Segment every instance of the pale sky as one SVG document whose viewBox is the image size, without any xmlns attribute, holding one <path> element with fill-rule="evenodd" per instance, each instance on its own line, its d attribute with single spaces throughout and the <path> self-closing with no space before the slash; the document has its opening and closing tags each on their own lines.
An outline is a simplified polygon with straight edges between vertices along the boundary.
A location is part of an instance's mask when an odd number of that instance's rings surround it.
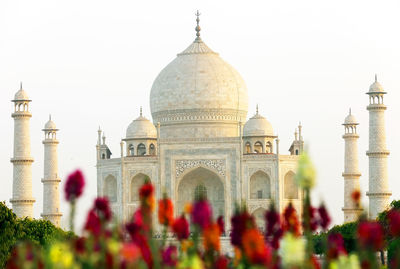
<svg viewBox="0 0 400 269">
<path fill-rule="evenodd" d="M 137 117 L 141 105 L 146 117 L 150 118 L 149 96 L 152 83 L 160 71 L 195 39 L 195 10 L 201 11 L 201 34 L 204 42 L 238 70 L 246 82 L 249 96 L 249 117 L 253 116 L 257 102 L 261 113 L 269 120 L 281 141 L 280 152 L 286 154 L 294 136 L 294 130 L 300 120 L 303 125 L 303 135 L 318 171 L 318 185 L 313 192 L 316 205 L 321 200 L 326 202 L 336 223 L 342 223 L 344 147 L 342 123 L 350 107 L 360 123 L 359 155 L 363 204 L 369 204 L 365 194 L 368 189 L 368 160 L 365 153 L 368 148 L 368 98 L 365 94 L 377 73 L 378 79 L 388 93 L 385 98 L 388 109 L 386 113 L 387 143 L 391 153 L 388 160 L 390 185 L 393 192 L 392 199 L 400 199 L 400 182 L 397 178 L 395 170 L 400 163 L 400 131 L 399 121 L 400 109 L 400 1 L 323 1 L 319 0 L 289 1 L 171 1 L 102 1 L 80 0 L 58 1 L 2 0 L 0 4 L 0 139 L 0 158 L 1 178 L 0 199 L 8 202 L 12 195 L 12 171 L 13 137 L 12 100 L 21 80 L 32 101 L 31 138 L 33 162 L 33 193 L 37 201 L 34 206 L 35 218 L 42 212 L 43 136 L 42 129 L 50 113 L 59 129 L 59 173 L 64 183 L 67 174 L 80 167 L 88 178 L 84 198 L 79 201 L 78 223 L 82 223 L 96 193 L 95 146 L 99 124 L 105 132 L 108 144 L 115 158 L 120 155 L 119 143 L 131 121 Z M 68 208 L 62 192 L 62 212 L 67 216 Z"/>
</svg>

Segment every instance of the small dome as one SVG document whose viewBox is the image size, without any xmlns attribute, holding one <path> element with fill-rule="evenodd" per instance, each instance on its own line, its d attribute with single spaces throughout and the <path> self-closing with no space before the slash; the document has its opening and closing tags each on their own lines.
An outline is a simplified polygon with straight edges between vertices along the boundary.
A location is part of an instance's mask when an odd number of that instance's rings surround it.
<svg viewBox="0 0 400 269">
<path fill-rule="evenodd" d="M 133 120 L 128 127 L 126 133 L 126 138 L 157 138 L 157 131 L 154 125 L 146 118 L 141 115 L 137 118 L 138 119 Z"/>
<path fill-rule="evenodd" d="M 372 83 L 370 87 L 369 88 L 369 92 L 372 93 L 377 93 L 381 92 L 384 93 L 384 91 L 383 86 L 377 81 L 377 77 L 375 74 L 375 80 L 373 84 Z"/>
<path fill-rule="evenodd" d="M 244 126 L 243 133 L 244 136 L 274 136 L 272 126 L 269 121 L 265 120 L 267 119 L 257 113 L 256 114 L 246 122 Z"/>
<path fill-rule="evenodd" d="M 350 114 L 345 118 L 345 120 L 344 124 L 353 125 L 357 125 L 358 123 L 354 115 Z"/>
<path fill-rule="evenodd" d="M 56 129 L 56 125 L 50 118 L 49 121 L 45 124 L 44 129 L 48 129 L 46 130 L 52 129 Z"/>
<path fill-rule="evenodd" d="M 15 94 L 14 99 L 15 100 L 29 100 L 29 98 L 26 92 L 26 90 L 25 92 L 22 88 Z"/>
</svg>

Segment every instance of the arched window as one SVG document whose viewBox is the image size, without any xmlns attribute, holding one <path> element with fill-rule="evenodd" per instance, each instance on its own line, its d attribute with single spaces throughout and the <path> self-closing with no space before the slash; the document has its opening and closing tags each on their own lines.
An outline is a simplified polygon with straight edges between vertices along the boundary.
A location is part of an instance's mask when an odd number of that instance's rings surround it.
<svg viewBox="0 0 400 269">
<path fill-rule="evenodd" d="M 130 196 L 130 200 L 131 202 L 135 202 L 139 201 L 139 191 L 141 187 L 146 181 L 150 181 L 150 179 L 147 175 L 140 173 L 138 174 L 132 178 L 130 190 L 131 190 Z"/>
<path fill-rule="evenodd" d="M 140 143 L 137 148 L 137 155 L 141 156 L 146 154 L 146 146 L 142 143 Z"/>
<path fill-rule="evenodd" d="M 254 145 L 254 152 L 257 153 L 263 153 L 263 146 L 261 142 L 256 142 Z"/>
<path fill-rule="evenodd" d="M 250 177 L 250 198 L 253 199 L 270 199 L 271 197 L 271 192 L 270 179 L 268 175 L 264 172 L 263 171 L 259 171 L 255 173 Z"/>
<path fill-rule="evenodd" d="M 129 154 L 130 156 L 134 156 L 134 147 L 131 143 L 129 146 Z"/>
<path fill-rule="evenodd" d="M 103 192 L 106 197 L 108 197 L 109 201 L 112 202 L 116 202 L 117 200 L 117 182 L 114 176 L 110 175 L 106 177 L 104 181 L 104 192 Z"/>
<path fill-rule="evenodd" d="M 249 154 L 250 152 L 251 154 L 251 146 L 250 142 L 247 142 L 245 145 L 245 153 Z"/>
<path fill-rule="evenodd" d="M 149 155 L 156 155 L 155 145 L 154 144 L 150 144 L 149 149 Z"/>
<path fill-rule="evenodd" d="M 295 181 L 295 174 L 291 171 L 290 171 L 285 175 L 284 180 L 284 198 L 287 199 L 298 199 L 298 187 Z"/>
<path fill-rule="evenodd" d="M 272 145 L 272 144 L 269 140 L 266 144 L 266 153 L 272 153 L 273 150 Z"/>
<path fill-rule="evenodd" d="M 299 155 L 299 150 L 297 149 L 296 148 L 295 155 Z"/>
<path fill-rule="evenodd" d="M 207 199 L 207 190 L 205 186 L 201 184 L 201 185 L 196 186 L 195 191 L 195 197 L 194 197 L 196 201 L 202 199 Z"/>
<path fill-rule="evenodd" d="M 105 153 L 102 154 L 102 159 L 105 159 Z"/>
</svg>

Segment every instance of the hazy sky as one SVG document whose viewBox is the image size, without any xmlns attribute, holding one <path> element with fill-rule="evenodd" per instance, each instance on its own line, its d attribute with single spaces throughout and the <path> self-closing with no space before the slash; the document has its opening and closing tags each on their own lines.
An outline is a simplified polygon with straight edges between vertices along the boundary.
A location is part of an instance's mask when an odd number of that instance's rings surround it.
<svg viewBox="0 0 400 269">
<path fill-rule="evenodd" d="M 34 206 L 35 217 L 39 217 L 42 211 L 43 139 L 42 129 L 50 112 L 59 129 L 59 171 L 63 181 L 68 173 L 80 167 L 87 177 L 85 196 L 79 203 L 79 222 L 81 223 L 96 194 L 95 143 L 99 124 L 105 132 L 108 144 L 115 157 L 120 156 L 119 143 L 131 121 L 136 118 L 142 104 L 145 117 L 150 118 L 149 95 L 152 83 L 159 72 L 195 39 L 195 10 L 201 11 L 201 35 L 206 44 L 237 69 L 247 83 L 250 103 L 248 116 L 253 116 L 257 102 L 262 114 L 269 120 L 281 140 L 280 153 L 286 153 L 293 139 L 294 129 L 300 120 L 303 125 L 303 134 L 318 171 L 318 186 L 314 191 L 315 203 L 325 200 L 336 223 L 342 222 L 343 190 L 343 164 L 344 148 L 342 123 L 350 107 L 360 123 L 359 153 L 363 204 L 368 204 L 365 194 L 368 188 L 368 160 L 364 152 L 368 149 L 368 131 L 367 92 L 375 74 L 389 94 L 384 98 L 388 108 L 386 113 L 387 143 L 391 153 L 389 157 L 389 178 L 394 200 L 400 198 L 400 182 L 397 178 L 396 166 L 400 164 L 400 130 L 399 124 L 400 106 L 400 5 L 400 1 L 323 1 L 319 0 L 289 1 L 119 1 L 80 0 L 58 1 L 2 0 L 0 4 L 0 156 L 1 179 L 0 199 L 8 202 L 12 195 L 12 167 L 13 137 L 12 100 L 21 80 L 32 101 L 31 138 L 32 142 L 34 195 L 37 201 Z M 66 216 L 69 208 L 63 201 L 62 211 Z"/>
</svg>

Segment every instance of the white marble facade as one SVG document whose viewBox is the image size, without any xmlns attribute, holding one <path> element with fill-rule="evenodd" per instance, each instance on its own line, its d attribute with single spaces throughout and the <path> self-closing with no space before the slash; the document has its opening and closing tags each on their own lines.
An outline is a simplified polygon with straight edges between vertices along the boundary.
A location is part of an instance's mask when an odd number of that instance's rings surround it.
<svg viewBox="0 0 400 269">
<path fill-rule="evenodd" d="M 126 136 L 121 142 L 121 153 L 119 158 L 111 158 L 111 153 L 99 129 L 97 148 L 97 188 L 99 196 L 108 196 L 112 204 L 112 208 L 119 221 L 127 221 L 139 204 L 138 189 L 147 176 L 155 186 L 157 199 L 165 192 L 174 202 L 176 216 L 181 213 L 185 204 L 192 201 L 200 195 L 206 195 L 213 207 L 214 217 L 224 216 L 228 230 L 231 217 L 235 204 L 246 203 L 250 211 L 256 218 L 258 225 L 263 229 L 264 212 L 272 202 L 281 210 L 291 201 L 301 216 L 301 194 L 294 181 L 294 176 L 298 157 L 303 147 L 302 137 L 295 139 L 290 155 L 280 155 L 277 138 L 270 123 L 256 111 L 255 115 L 247 121 L 248 103 L 247 89 L 244 81 L 238 72 L 202 41 L 198 29 L 195 41 L 160 72 L 153 84 L 150 95 L 150 101 L 153 123 L 141 115 L 128 126 Z"/>
</svg>

